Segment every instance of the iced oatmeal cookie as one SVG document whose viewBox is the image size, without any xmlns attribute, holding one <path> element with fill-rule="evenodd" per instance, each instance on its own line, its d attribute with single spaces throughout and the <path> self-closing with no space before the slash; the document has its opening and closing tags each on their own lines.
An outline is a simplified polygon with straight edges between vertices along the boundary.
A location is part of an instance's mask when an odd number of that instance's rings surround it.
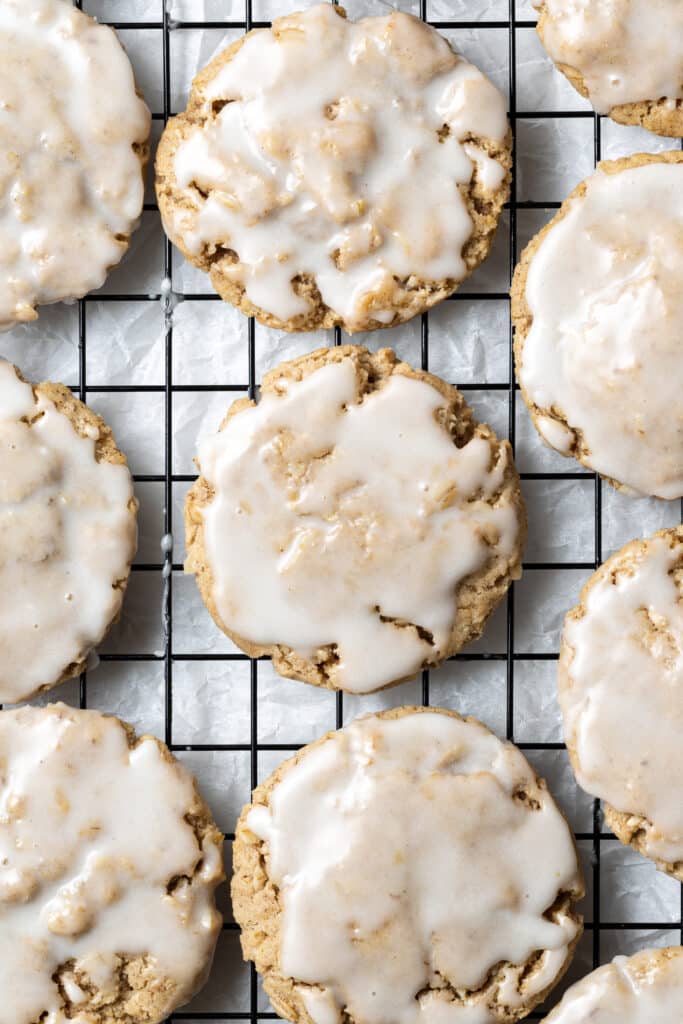
<svg viewBox="0 0 683 1024">
<path fill-rule="evenodd" d="M 584 890 L 572 833 L 545 786 L 516 747 L 500 740 L 480 723 L 440 709 L 407 707 L 361 718 L 298 752 L 257 789 L 237 824 L 232 891 L 235 916 L 241 927 L 244 956 L 254 961 L 273 1006 L 284 1019 L 302 1024 L 378 1024 L 388 1021 L 416 1024 L 509 1024 L 524 1017 L 546 995 L 566 969 L 582 929 L 576 905 Z"/>
<path fill-rule="evenodd" d="M 627 493 L 673 499 L 683 496 L 683 393 L 679 384 L 683 376 L 683 257 L 683 153 L 671 152 L 656 155 L 640 154 L 604 163 L 566 199 L 558 213 L 526 248 L 513 278 L 512 299 L 517 374 L 525 400 L 542 439 L 562 454 L 571 455 Z"/>
<path fill-rule="evenodd" d="M 136 91 L 131 65 L 113 30 L 98 23 L 64 0 L 2 0 L 0 7 L 0 330 L 37 318 L 36 306 L 76 298 L 102 285 L 109 269 L 122 258 L 143 209 L 143 173 L 148 157 L 150 113 Z"/>
<path fill-rule="evenodd" d="M 157 157 L 157 194 L 166 232 L 189 260 L 208 274 L 221 297 L 273 328 L 295 331 L 341 326 L 350 332 L 392 326 L 415 316 L 449 295 L 489 252 L 501 210 L 509 192 L 511 139 L 503 96 L 478 69 L 454 53 L 443 36 L 414 17 L 399 12 L 352 22 L 341 8 L 326 3 L 275 20 L 271 29 L 254 30 L 215 58 L 195 79 L 186 112 L 168 122 Z"/>
<path fill-rule="evenodd" d="M 89 651 L 99 643 L 119 613 L 137 542 L 137 503 L 125 457 L 117 448 L 109 426 L 61 384 L 43 383 L 31 387 L 11 364 L 0 359 L 0 702 L 13 703 L 28 698 L 82 671 Z"/>
<path fill-rule="evenodd" d="M 115 718 L 56 705 L 0 712 L 0 758 L 2 762 L 0 833 L 0 988 L 0 1024 L 157 1024 L 192 995 L 206 980 L 221 922 L 214 900 L 215 887 L 223 878 L 222 837 L 192 777 L 172 756 L 163 743 L 151 736 L 136 737 L 131 727 Z"/>
<path fill-rule="evenodd" d="M 571 987 L 558 1005 L 544 1020 L 544 1024 L 655 1024 L 679 1024 L 683 1017 L 683 947 L 669 947 L 644 950 L 628 958 L 622 956 L 616 957 L 612 963 L 602 966 Z"/>
<path fill-rule="evenodd" d="M 660 135 L 674 137 L 683 137 L 683 4 L 677 0 L 535 0 L 539 12 L 538 33 L 551 58 L 578 91 L 590 100 L 596 111 L 622 124 L 642 126 Z"/>
<path fill-rule="evenodd" d="M 357 346 L 322 349 L 281 365 L 264 376 L 259 404 L 244 399 L 233 403 L 219 432 L 201 443 L 197 462 L 201 474 L 186 500 L 187 570 L 195 574 L 204 600 L 219 627 L 253 658 L 268 653 L 280 674 L 330 688 L 366 692 L 388 686 L 442 661 L 480 634 L 488 616 L 520 573 L 527 520 L 509 443 L 499 441 L 487 425 L 476 423 L 460 392 L 433 375 L 410 368 L 386 348 L 375 354 Z"/>
<path fill-rule="evenodd" d="M 683 527 L 661 531 L 646 540 L 634 540 L 617 552 L 594 574 L 583 589 L 579 604 L 566 616 L 559 665 L 559 692 L 566 742 L 579 785 L 605 802 L 605 819 L 620 840 L 654 860 L 659 868 L 683 881 L 683 808 L 680 797 L 680 780 L 683 773 L 683 750 L 680 743 L 683 730 Z"/>
</svg>

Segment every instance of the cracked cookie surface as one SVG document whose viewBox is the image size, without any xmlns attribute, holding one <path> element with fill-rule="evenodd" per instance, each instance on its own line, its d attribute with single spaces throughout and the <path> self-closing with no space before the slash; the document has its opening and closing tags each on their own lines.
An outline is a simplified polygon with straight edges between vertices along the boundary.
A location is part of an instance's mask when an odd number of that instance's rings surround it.
<svg viewBox="0 0 683 1024">
<path fill-rule="evenodd" d="M 533 0 L 539 11 L 538 33 L 549 55 L 575 88 L 590 100 L 597 113 L 607 114 L 618 123 L 641 126 L 663 136 L 683 137 L 683 7 L 678 0 L 583 0 L 569 4 L 564 0 Z"/>
<path fill-rule="evenodd" d="M 679 201 L 683 185 L 683 155 L 677 151 L 655 154 L 640 154 L 604 163 L 565 200 L 559 212 L 527 246 L 514 275 L 511 294 L 517 378 L 536 427 L 544 441 L 564 455 L 571 455 L 627 493 L 673 499 L 683 495 L 683 401 L 679 384 L 683 371 L 683 289 L 683 212 Z"/>
<path fill-rule="evenodd" d="M 107 273 L 123 257 L 142 212 L 151 115 L 136 90 L 131 64 L 112 28 L 101 25 L 65 0 L 4 0 L 0 5 L 0 95 L 2 99 L 0 126 L 0 330 L 37 319 L 36 306 L 84 296 L 104 283 Z"/>
<path fill-rule="evenodd" d="M 276 1012 L 297 1024 L 377 1024 L 389 1020 L 412 1024 L 505 1024 L 521 1019 L 545 996 L 566 969 L 582 928 L 575 906 L 584 890 L 572 833 L 546 788 L 517 748 L 502 741 L 477 721 L 440 709 L 407 707 L 364 717 L 297 752 L 257 789 L 239 819 L 234 847 L 233 909 L 241 928 L 244 958 L 253 959 Z"/>
<path fill-rule="evenodd" d="M 572 986 L 555 1009 L 544 1020 L 544 1024 L 635 1024 L 679 1024 L 683 1017 L 683 947 L 666 947 L 643 950 L 631 957 L 617 956 L 612 963 L 597 969 Z"/>
<path fill-rule="evenodd" d="M 156 1024 L 191 997 L 207 976 L 222 920 L 215 908 L 214 889 L 223 878 L 222 837 L 192 778 L 160 741 L 148 735 L 137 739 L 131 727 L 115 718 L 57 704 L 0 712 L 0 849 L 0 948 L 0 1024 L 68 1024 Z"/>
<path fill-rule="evenodd" d="M 137 503 L 125 457 L 117 448 L 109 426 L 61 384 L 47 383 L 30 386 L 12 364 L 0 359 L 0 614 L 0 703 L 16 703 L 82 672 L 89 651 L 98 644 L 119 614 L 137 544 Z"/>
<path fill-rule="evenodd" d="M 610 558 L 586 583 L 578 605 L 568 613 L 563 631 L 559 667 L 559 694 L 564 722 L 565 738 L 578 783 L 589 793 L 606 801 L 605 820 L 621 841 L 654 860 L 659 868 L 683 881 L 683 815 L 678 784 L 683 768 L 683 755 L 680 742 L 683 726 L 683 527 L 658 532 L 646 540 L 633 540 Z"/>
<path fill-rule="evenodd" d="M 398 12 L 354 22 L 346 19 L 342 8 L 327 3 L 274 20 L 272 28 L 252 31 L 214 59 L 194 80 L 187 111 L 167 123 L 156 161 L 158 203 L 167 234 L 189 260 L 207 273 L 221 297 L 273 328 L 296 331 L 341 326 L 350 332 L 395 326 L 443 300 L 487 256 L 509 188 L 512 145 L 504 98 L 479 70 L 455 54 L 442 36 L 414 17 Z"/>
<path fill-rule="evenodd" d="M 195 573 L 203 599 L 220 628 L 251 656 L 271 655 L 278 673 L 330 688 L 363 693 L 396 683 L 442 661 L 481 633 L 487 617 L 519 574 L 527 521 L 509 443 L 499 441 L 487 425 L 476 423 L 458 390 L 432 375 L 411 369 L 386 348 L 375 354 L 353 345 L 319 350 L 276 368 L 264 377 L 259 405 L 243 399 L 233 404 L 218 434 L 202 442 L 197 461 L 201 475 L 186 498 L 187 571 Z"/>
</svg>

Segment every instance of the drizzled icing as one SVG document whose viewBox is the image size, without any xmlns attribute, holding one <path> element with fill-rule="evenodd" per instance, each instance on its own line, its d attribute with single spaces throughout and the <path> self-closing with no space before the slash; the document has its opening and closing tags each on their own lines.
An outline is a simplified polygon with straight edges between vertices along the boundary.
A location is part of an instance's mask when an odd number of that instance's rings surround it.
<svg viewBox="0 0 683 1024">
<path fill-rule="evenodd" d="M 680 599 L 683 587 L 672 574 L 677 563 L 683 562 L 683 539 L 673 532 L 655 536 L 631 551 L 614 555 L 598 573 L 583 600 L 583 615 L 570 614 L 564 626 L 560 697 L 567 743 L 575 750 L 573 761 L 578 781 L 588 792 L 609 802 L 618 811 L 644 817 L 644 853 L 671 863 L 683 859 L 683 808 L 677 783 L 683 772 L 683 612 Z"/>
<path fill-rule="evenodd" d="M 578 894 L 582 887 L 572 836 L 557 807 L 516 748 L 499 740 L 482 725 L 434 711 L 416 711 L 396 718 L 367 716 L 325 739 L 285 772 L 263 802 L 253 805 L 238 839 L 252 833 L 264 842 L 268 877 L 278 887 L 282 909 L 278 971 L 292 978 L 314 1024 L 339 1024 L 343 1017 L 366 1024 L 394 1021 L 398 1024 L 487 1024 L 498 1019 L 489 1007 L 496 1004 L 511 1008 L 527 1007 L 559 974 L 580 926 L 564 912 L 543 916 L 561 891 Z M 540 959 L 522 980 L 524 963 L 537 951 Z"/>
<path fill-rule="evenodd" d="M 534 0 L 535 6 L 540 9 L 539 31 L 548 52 L 556 63 L 566 65 L 581 73 L 594 108 L 603 115 L 618 105 L 665 99 L 683 99 L 683 52 L 680 41 L 683 36 L 683 6 L 679 0 Z"/>
<path fill-rule="evenodd" d="M 190 996 L 212 953 L 220 923 L 212 892 L 223 874 L 219 840 L 200 841 L 184 816 L 197 808 L 192 777 L 149 736 L 130 749 L 126 732 L 118 720 L 53 704 L 45 709 L 29 708 L 0 712 L 0 753 L 2 768 L 0 795 L 0 1024 L 30 1024 L 45 1017 L 52 1024 L 88 1024 L 100 1015 L 87 1012 L 89 984 L 99 990 L 105 1006 L 116 997 L 121 957 L 149 956 L 149 985 L 167 978 L 173 983 L 156 1022 Z M 64 1013 L 63 999 L 52 974 L 72 960 L 60 977 L 73 1011 Z"/>
<path fill-rule="evenodd" d="M 596 970 L 570 988 L 554 1011 L 546 1018 L 547 1024 L 655 1024 L 679 1024 L 683 1018 L 683 950 L 679 947 L 645 950 L 630 958 L 618 957 L 611 963 Z"/>
<path fill-rule="evenodd" d="M 83 660 L 89 649 L 99 641 L 120 607 L 122 592 L 116 581 L 126 580 L 136 545 L 136 519 L 131 476 L 125 465 L 96 460 L 97 427 L 88 428 L 90 436 L 80 436 L 71 422 L 46 395 L 18 378 L 12 365 L 0 359 L 0 702 L 15 702 L 31 696 L 38 688 L 54 684 L 68 667 Z"/>
<path fill-rule="evenodd" d="M 609 173 L 601 168 L 586 182 L 585 194 L 576 194 L 542 240 L 529 265 L 525 297 L 533 322 L 524 341 L 518 375 L 526 399 L 541 411 L 536 424 L 545 441 L 567 454 L 580 436 L 589 453 L 581 452 L 581 462 L 635 492 L 671 499 L 683 495 L 683 400 L 679 381 L 683 378 L 683 291 L 680 285 L 683 274 L 683 163 L 657 162 Z"/>
<path fill-rule="evenodd" d="M 224 270 L 256 306 L 284 321 L 309 312 L 310 302 L 291 285 L 302 274 L 314 280 L 324 303 L 339 314 L 351 329 L 360 329 L 370 321 L 391 322 L 397 279 L 461 280 L 467 272 L 461 250 L 472 234 L 472 223 L 459 187 L 470 183 L 476 166 L 484 192 L 494 192 L 503 184 L 505 169 L 485 148 L 504 144 L 508 130 L 504 98 L 477 69 L 454 54 L 443 37 L 413 17 L 398 12 L 353 23 L 339 16 L 331 4 L 277 19 L 271 29 L 251 33 L 237 53 L 198 92 L 198 109 L 205 122 L 191 129 L 175 154 L 174 171 L 184 199 L 165 226 L 194 255 L 229 247 L 240 260 Z"/>
<path fill-rule="evenodd" d="M 136 94 L 131 65 L 112 30 L 98 24 L 64 0 L 4 0 L 0 5 L 0 330 L 16 322 L 36 319 L 35 305 L 81 296 L 103 284 L 108 268 L 119 261 L 142 210 L 143 184 L 140 159 L 132 146 L 146 143 L 150 125 L 149 111 Z"/>
<path fill-rule="evenodd" d="M 308 659 L 322 646 L 336 644 L 338 659 L 330 677 L 333 685 L 363 693 L 418 671 L 424 663 L 437 661 L 446 655 L 455 612 L 457 586 L 466 576 L 483 568 L 494 553 L 510 557 L 519 541 L 519 515 L 508 490 L 501 495 L 511 457 L 507 445 L 495 451 L 489 439 L 476 436 L 459 449 L 435 415 L 447 402 L 431 384 L 394 372 L 382 386 L 361 398 L 354 362 L 348 358 L 325 365 L 296 383 L 283 378 L 254 405 L 229 418 L 223 430 L 200 445 L 198 465 L 213 491 L 211 502 L 198 510 L 203 522 L 203 546 L 212 577 L 212 599 L 225 626 L 253 644 L 285 644 Z"/>
</svg>

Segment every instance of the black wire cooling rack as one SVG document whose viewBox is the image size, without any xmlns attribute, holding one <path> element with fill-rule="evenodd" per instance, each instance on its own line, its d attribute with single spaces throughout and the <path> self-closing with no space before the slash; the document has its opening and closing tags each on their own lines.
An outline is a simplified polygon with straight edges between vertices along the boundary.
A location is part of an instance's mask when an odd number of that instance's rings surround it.
<svg viewBox="0 0 683 1024">
<path fill-rule="evenodd" d="M 162 616 L 165 627 L 163 649 L 154 653 L 134 652 L 101 654 L 103 662 L 154 661 L 164 665 L 164 739 L 175 752 L 241 752 L 249 757 L 252 788 L 259 780 L 259 755 L 263 752 L 281 752 L 284 759 L 298 744 L 259 742 L 259 663 L 237 653 L 186 653 L 176 650 L 174 639 L 173 595 L 182 567 L 169 549 L 158 563 L 135 564 L 134 572 L 162 573 L 165 581 Z M 247 743 L 174 744 L 174 667 L 184 661 L 212 662 L 233 661 L 249 662 L 250 737 Z M 257 368 L 254 320 L 249 320 L 246 337 L 248 352 L 248 379 L 240 384 L 185 384 L 174 379 L 173 364 L 174 328 L 172 311 L 175 300 L 221 301 L 209 294 L 170 295 L 149 295 L 149 301 L 164 301 L 165 321 L 164 384 L 92 386 L 87 381 L 87 306 L 94 298 L 81 300 L 78 309 L 78 385 L 75 389 L 84 402 L 95 392 L 160 392 L 164 403 L 164 474 L 135 475 L 136 482 L 162 484 L 164 493 L 163 525 L 165 534 L 181 533 L 182 523 L 174 520 L 174 485 L 189 485 L 193 476 L 174 473 L 174 395 L 184 391 L 226 392 L 226 406 L 232 391 L 257 394 Z M 647 934 L 657 930 L 683 940 L 683 891 L 675 920 L 609 921 L 601 910 L 601 847 L 616 841 L 612 833 L 604 831 L 599 801 L 593 803 L 592 828 L 575 833 L 578 844 L 590 853 L 589 899 L 585 908 L 587 940 L 591 949 L 581 968 L 587 970 L 610 958 L 614 943 L 605 951 L 602 940 L 605 933 L 627 930 Z M 601 160 L 602 138 L 601 118 L 586 110 L 523 111 L 517 104 L 517 45 L 520 30 L 533 29 L 535 22 L 516 17 L 516 0 L 509 0 L 506 20 L 428 20 L 427 0 L 419 0 L 419 14 L 437 29 L 454 30 L 457 49 L 457 30 L 507 31 L 509 68 L 509 109 L 513 132 L 522 120 L 581 118 L 592 120 L 594 161 Z M 120 30 L 150 30 L 161 35 L 163 109 L 153 112 L 154 120 L 163 124 L 173 113 L 171 84 L 172 34 L 198 29 L 243 30 L 269 25 L 252 17 L 254 0 L 247 0 L 243 20 L 180 21 L 171 16 L 172 5 L 159 0 L 159 15 L 156 20 L 116 22 L 117 0 L 105 5 L 114 17 L 105 22 Z M 505 733 L 515 742 L 515 671 L 520 662 L 557 660 L 557 652 L 515 650 L 515 584 L 507 597 L 506 650 L 500 653 L 463 653 L 456 656 L 456 662 L 497 661 L 504 667 L 506 679 Z M 579 480 L 593 485 L 594 558 L 578 562 L 525 562 L 525 572 L 579 570 L 588 574 L 602 562 L 603 483 L 569 461 L 565 472 L 521 472 L 522 481 Z M 224 998 L 220 1006 L 177 1012 L 173 1021 L 277 1020 L 263 997 L 252 965 L 247 1006 L 242 997 L 226 1007 Z M 512 354 L 512 329 L 510 325 L 509 375 L 506 384 L 467 379 L 454 381 L 462 391 L 507 393 L 508 437 L 515 447 L 517 393 Z M 511 275 L 518 256 L 518 211 L 525 210 L 551 211 L 559 207 L 562 195 L 551 201 L 516 200 L 518 164 L 515 160 L 509 215 L 509 270 Z M 467 290 L 467 284 L 448 301 L 509 301 L 507 291 L 481 293 Z M 423 314 L 420 325 L 420 356 L 422 368 L 430 368 L 430 315 Z M 562 742 L 518 742 L 529 753 L 546 751 L 550 757 L 565 756 Z M 166 240 L 163 264 L 165 278 L 174 281 L 174 261 L 180 258 Z M 96 302 L 140 301 L 140 294 L 97 294 Z M 424 671 L 421 678 L 421 700 L 430 704 L 430 672 Z M 88 704 L 88 680 L 86 672 L 80 677 L 79 700 L 82 707 Z M 344 699 L 342 693 L 336 694 L 336 726 L 344 722 Z M 213 972 L 226 970 L 218 953 Z M 229 920 L 223 925 L 226 932 L 235 932 L 237 926 Z M 309 689 L 301 683 L 300 701 L 305 701 Z M 339 329 L 334 334 L 334 344 L 342 343 Z M 76 0 L 77 6 L 88 9 L 88 1 Z M 155 203 L 146 203 L 145 210 L 157 211 Z M 544 1014 L 536 1011 L 529 1019 L 540 1019 Z M 459 707 L 455 689 L 452 706 Z"/>
</svg>

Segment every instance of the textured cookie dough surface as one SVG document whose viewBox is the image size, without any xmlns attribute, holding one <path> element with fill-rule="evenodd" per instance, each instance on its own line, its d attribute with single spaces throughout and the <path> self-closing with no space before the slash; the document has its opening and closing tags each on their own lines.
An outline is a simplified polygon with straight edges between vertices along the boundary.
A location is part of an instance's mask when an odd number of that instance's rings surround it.
<svg viewBox="0 0 683 1024">
<path fill-rule="evenodd" d="M 512 299 L 517 377 L 541 438 L 564 455 L 571 455 L 627 492 L 670 499 L 683 496 L 683 394 L 679 385 L 683 375 L 683 255 L 683 153 L 675 152 L 652 155 L 641 154 L 604 163 L 568 197 L 557 215 L 525 249 L 513 279 Z"/>
<path fill-rule="evenodd" d="M 539 11 L 538 33 L 551 58 L 579 92 L 589 98 L 596 111 L 624 124 L 641 126 L 661 135 L 675 137 L 683 136 L 683 4 L 676 0 L 533 0 Z"/>
<path fill-rule="evenodd" d="M 131 66 L 115 34 L 63 0 L 1 0 L 0 11 L 0 329 L 37 318 L 36 305 L 80 297 L 103 284 L 108 270 L 121 259 L 143 209 L 143 171 L 147 160 L 150 113 L 136 92 Z"/>
<path fill-rule="evenodd" d="M 500 740 L 478 722 L 443 710 L 407 707 L 362 718 L 298 752 L 258 788 L 239 819 L 234 847 L 233 908 L 241 928 L 244 958 L 253 959 L 277 1013 L 296 1024 L 379 1024 L 391 1020 L 408 1024 L 501 1024 L 523 1018 L 556 982 L 568 964 L 582 927 L 574 905 L 584 890 L 571 831 L 545 787 L 517 748 Z"/>
<path fill-rule="evenodd" d="M 131 475 L 107 425 L 60 384 L 44 383 L 31 387 L 11 364 L 0 359 L 0 703 L 15 703 L 83 671 L 88 652 L 97 645 L 118 615 L 137 543 L 137 509 Z"/>
<path fill-rule="evenodd" d="M 222 920 L 214 905 L 214 888 L 223 878 L 220 834 L 192 778 L 161 742 L 150 736 L 137 739 L 129 726 L 115 718 L 58 704 L 41 709 L 30 707 L 0 713 L 0 917 L 0 1024 L 156 1024 L 189 998 L 205 980 Z"/>
<path fill-rule="evenodd" d="M 511 140 L 503 95 L 473 66 L 457 56 L 437 32 L 412 16 L 397 12 L 352 23 L 340 8 L 327 3 L 274 20 L 272 28 L 253 31 L 215 58 L 194 81 L 187 111 L 167 124 L 157 157 L 157 194 L 166 232 L 188 259 L 210 275 L 213 286 L 223 298 L 272 327 L 297 331 L 339 325 L 351 332 L 391 326 L 413 317 L 447 296 L 487 256 L 509 188 Z"/>
<path fill-rule="evenodd" d="M 683 880 L 683 808 L 679 794 L 683 767 L 683 527 L 661 531 L 645 541 L 634 540 L 610 558 L 585 585 L 578 606 L 567 615 L 563 632 L 559 667 L 560 695 L 566 741 L 578 782 L 588 792 L 606 801 L 606 821 L 618 837 L 655 861 L 659 867 Z"/>
<path fill-rule="evenodd" d="M 683 950 L 680 946 L 644 950 L 629 958 L 621 957 L 591 973 L 569 989 L 560 1003 L 545 1020 L 548 1024 L 656 1024 L 679 1024 L 683 1018 Z"/>
<path fill-rule="evenodd" d="M 186 499 L 187 571 L 195 573 L 203 598 L 218 625 L 250 656 L 271 655 L 278 673 L 323 686 L 363 693 L 395 683 L 441 661 L 479 635 L 487 617 L 519 573 L 527 522 L 510 446 L 498 440 L 487 425 L 476 424 L 459 391 L 432 375 L 411 369 L 386 348 L 374 355 L 357 346 L 322 349 L 278 367 L 264 377 L 259 405 L 243 399 L 233 404 L 219 433 L 201 443 L 198 460 L 201 475 Z"/>
</svg>

